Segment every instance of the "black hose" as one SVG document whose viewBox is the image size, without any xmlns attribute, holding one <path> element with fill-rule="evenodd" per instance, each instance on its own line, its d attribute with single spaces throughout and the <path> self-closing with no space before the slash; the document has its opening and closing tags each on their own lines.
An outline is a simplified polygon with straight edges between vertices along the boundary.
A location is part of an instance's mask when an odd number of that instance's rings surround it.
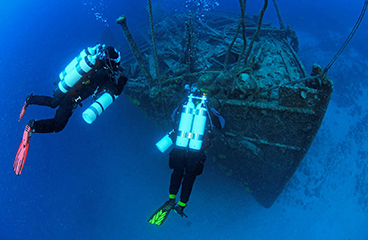
<svg viewBox="0 0 368 240">
<path fill-rule="evenodd" d="M 368 0 L 365 0 L 365 2 L 363 8 L 359 17 L 354 27 L 345 41 L 333 58 L 324 69 L 322 74 L 325 75 L 346 47 L 354 35 L 363 19 L 364 16 L 368 5 Z"/>
</svg>

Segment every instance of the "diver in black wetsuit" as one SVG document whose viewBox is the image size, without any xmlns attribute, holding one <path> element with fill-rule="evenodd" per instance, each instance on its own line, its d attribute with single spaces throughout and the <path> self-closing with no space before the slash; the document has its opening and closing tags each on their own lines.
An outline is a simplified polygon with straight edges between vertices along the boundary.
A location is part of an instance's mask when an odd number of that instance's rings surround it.
<svg viewBox="0 0 368 240">
<path fill-rule="evenodd" d="M 188 101 L 183 105 L 181 105 L 174 110 L 172 117 L 174 124 L 174 129 L 168 134 L 175 147 L 169 154 L 169 167 L 174 170 L 171 175 L 169 191 L 169 199 L 153 214 L 149 220 L 150 223 L 160 225 L 165 221 L 171 209 L 174 209 L 180 216 L 187 216 L 183 211 L 189 200 L 196 177 L 202 173 L 206 159 L 205 151 L 211 146 L 212 131 L 214 127 L 221 129 L 225 126 L 225 121 L 221 115 L 213 108 L 209 107 L 207 96 L 200 91 L 192 89 L 188 96 Z M 180 200 L 175 207 L 176 196 L 181 186 Z M 202 135 L 198 129 L 205 129 Z M 183 127 L 185 125 L 188 127 Z"/>
<path fill-rule="evenodd" d="M 103 91 L 107 91 L 112 95 L 116 96 L 121 94 L 128 79 L 124 72 L 123 68 L 119 67 L 120 61 L 120 52 L 113 47 L 109 46 L 101 49 L 99 49 L 96 67 L 89 72 L 84 74 L 80 81 L 79 81 L 65 93 L 58 87 L 54 92 L 53 97 L 36 95 L 30 94 L 27 98 L 24 106 L 21 115 L 22 118 L 28 105 L 39 105 L 54 108 L 58 107 L 54 118 L 35 121 L 32 118 L 28 123 L 32 130 L 32 132 L 41 133 L 46 133 L 59 132 L 63 130 L 78 104 L 79 104 L 93 94 L 97 95 Z"/>
</svg>

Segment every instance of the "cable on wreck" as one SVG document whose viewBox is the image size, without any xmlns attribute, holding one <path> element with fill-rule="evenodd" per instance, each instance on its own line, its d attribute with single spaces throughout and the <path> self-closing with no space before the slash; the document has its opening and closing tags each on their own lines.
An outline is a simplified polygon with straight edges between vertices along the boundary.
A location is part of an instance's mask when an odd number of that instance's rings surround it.
<svg viewBox="0 0 368 240">
<path fill-rule="evenodd" d="M 280 27 L 280 29 L 285 29 L 285 25 L 282 18 L 280 10 L 278 5 L 277 0 L 273 0 L 274 6 L 275 6 L 275 10 L 276 10 L 279 21 Z"/>
<path fill-rule="evenodd" d="M 154 49 L 154 53 L 156 69 L 156 77 L 159 79 L 159 70 L 158 59 L 156 43 L 154 28 L 153 22 L 153 18 L 152 9 L 151 0 L 148 0 L 149 12 L 150 19 L 150 23 L 152 38 L 153 45 Z M 161 82 L 159 81 L 160 87 L 161 89 Z"/>
<path fill-rule="evenodd" d="M 261 29 L 262 22 L 265 11 L 267 8 L 268 4 L 268 0 L 264 0 L 264 4 L 261 10 L 257 29 L 252 38 L 245 58 L 244 63 L 247 64 L 247 61 L 251 51 L 253 47 L 254 42 L 259 33 Z"/>
<path fill-rule="evenodd" d="M 185 41 L 184 54 L 184 58 L 186 66 L 185 78 L 192 72 L 193 68 L 193 55 L 195 54 L 194 51 L 194 41 L 193 43 L 194 35 L 193 21 L 192 18 L 193 16 L 190 12 L 189 16 L 188 21 L 185 22 Z"/>
<path fill-rule="evenodd" d="M 324 75 L 326 75 L 328 71 L 340 55 L 349 43 L 352 38 L 360 25 L 362 21 L 366 11 L 368 4 L 368 0 L 365 0 L 365 2 L 363 8 L 359 17 L 355 25 L 347 38 L 343 44 L 333 58 L 324 69 L 322 73 Z"/>
<path fill-rule="evenodd" d="M 238 59 L 237 68 L 239 68 L 242 57 L 245 51 L 247 42 L 246 37 L 245 21 L 244 17 L 245 17 L 246 4 L 246 0 L 239 0 L 240 5 L 241 9 L 241 16 L 242 32 L 243 42 L 243 46 L 241 54 L 240 54 Z"/>
<path fill-rule="evenodd" d="M 152 38 L 153 45 L 154 49 L 154 53 L 156 69 L 156 77 L 158 80 L 159 88 L 159 92 L 161 99 L 162 97 L 162 88 L 161 79 L 159 75 L 159 68 L 157 51 L 156 42 L 155 36 L 154 27 L 153 17 L 151 0 L 148 0 L 149 14 L 150 19 L 150 23 Z M 161 106 L 165 116 L 166 114 L 164 104 L 160 104 L 163 106 Z"/>
<path fill-rule="evenodd" d="M 228 59 L 232 48 L 236 40 L 240 30 L 240 27 L 242 27 L 242 32 L 243 44 L 243 48 L 241 54 L 240 54 L 238 59 L 238 63 L 237 67 L 239 67 L 239 64 L 241 60 L 243 54 L 244 54 L 246 46 L 246 42 L 245 21 L 244 19 L 245 13 L 246 0 L 239 0 L 239 2 L 241 9 L 241 16 L 239 24 L 238 24 L 236 32 L 232 41 L 230 44 L 226 54 L 224 66 L 225 71 L 227 69 Z"/>
<path fill-rule="evenodd" d="M 229 47 L 226 54 L 224 68 L 225 66 L 225 70 L 227 69 L 227 65 L 229 56 L 232 48 L 236 40 L 239 33 L 239 32 L 241 25 L 241 21 L 240 21 L 237 27 L 237 29 L 233 39 L 229 46 Z"/>
</svg>

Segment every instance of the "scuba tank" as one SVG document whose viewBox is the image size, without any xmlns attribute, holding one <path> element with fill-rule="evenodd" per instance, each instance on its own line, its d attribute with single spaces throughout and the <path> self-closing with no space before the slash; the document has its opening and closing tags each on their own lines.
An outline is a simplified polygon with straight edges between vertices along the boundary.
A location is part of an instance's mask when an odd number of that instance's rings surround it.
<svg viewBox="0 0 368 240">
<path fill-rule="evenodd" d="M 189 143 L 189 148 L 193 150 L 200 150 L 202 146 L 204 131 L 205 133 L 205 129 L 207 117 L 206 98 L 204 94 L 201 101 L 196 107 L 195 115 L 193 121 L 191 133 L 192 133 L 192 136 Z"/>
<path fill-rule="evenodd" d="M 105 46 L 105 45 L 98 44 L 94 47 L 88 47 L 82 50 L 80 54 L 71 61 L 67 66 L 59 75 L 60 80 L 63 80 L 68 73 L 84 58 L 88 55 L 95 55 L 101 51 Z"/>
<path fill-rule="evenodd" d="M 194 96 L 191 93 L 188 97 L 188 101 L 184 106 L 181 114 L 176 142 L 176 146 L 180 148 L 189 148 L 190 150 L 199 151 L 202 146 L 204 133 L 206 128 L 207 116 L 208 112 L 206 102 L 208 98 L 204 95 L 201 97 Z M 170 137 L 171 131 L 164 136 L 160 141 L 156 143 L 156 146 L 162 153 L 172 146 L 173 143 Z M 193 99 L 202 100 L 195 108 L 195 106 Z"/>
<path fill-rule="evenodd" d="M 82 114 L 83 119 L 89 124 L 91 124 L 95 121 L 97 117 L 103 113 L 111 104 L 118 96 L 105 91 L 98 99 L 91 104 L 89 108 L 86 109 Z"/>
<path fill-rule="evenodd" d="M 93 69 L 96 65 L 96 60 L 101 50 L 105 45 L 98 44 L 92 48 L 90 47 L 85 49 L 75 58 L 68 65 L 59 75 L 60 81 L 58 84 L 58 88 L 64 93 L 67 93 L 69 89 L 73 87 L 80 79 Z"/>
<path fill-rule="evenodd" d="M 183 105 L 183 111 L 182 111 L 179 125 L 177 138 L 176 141 L 176 146 L 180 147 L 184 147 L 184 148 L 188 146 L 190 132 L 192 127 L 193 117 L 193 111 L 195 110 L 195 106 L 192 100 L 193 96 L 191 93 L 188 97 L 188 101 L 186 105 Z"/>
<path fill-rule="evenodd" d="M 170 134 L 174 131 L 170 131 L 172 132 L 167 133 L 160 141 L 156 143 L 156 147 L 163 153 L 169 148 L 173 145 L 172 139 L 170 138 Z"/>
<path fill-rule="evenodd" d="M 64 93 L 67 93 L 69 89 L 73 87 L 84 75 L 94 68 L 94 67 L 96 63 L 96 56 L 87 55 L 82 60 L 82 61 L 77 64 L 58 84 L 58 88 Z"/>
<path fill-rule="evenodd" d="M 201 97 L 194 96 L 191 93 L 188 98 L 189 98 L 187 105 L 183 105 L 183 111 L 181 115 L 176 143 L 176 146 L 180 147 L 185 148 L 189 147 L 190 150 L 198 151 L 202 148 L 203 136 L 205 131 L 207 116 L 206 100 L 208 99 L 204 95 Z M 193 103 L 193 99 L 202 100 L 195 108 L 195 104 Z"/>
</svg>

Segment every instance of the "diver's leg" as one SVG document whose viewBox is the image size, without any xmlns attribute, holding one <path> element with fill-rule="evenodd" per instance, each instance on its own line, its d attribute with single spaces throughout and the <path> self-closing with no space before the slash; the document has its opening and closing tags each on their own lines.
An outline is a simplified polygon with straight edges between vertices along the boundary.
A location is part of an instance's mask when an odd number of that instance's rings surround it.
<svg viewBox="0 0 368 240">
<path fill-rule="evenodd" d="M 53 95 L 53 97 L 46 96 L 40 95 L 32 95 L 32 94 L 28 96 L 26 101 L 27 103 L 32 105 L 47 106 L 53 108 L 55 108 L 60 105 L 60 104 L 65 98 L 69 98 L 64 94 L 60 92 L 62 91 L 58 90 L 56 90 Z"/>
<path fill-rule="evenodd" d="M 197 175 L 193 172 L 187 172 L 186 170 L 182 184 L 181 194 L 180 195 L 180 201 L 186 204 L 189 200 L 193 187 Z"/>
<path fill-rule="evenodd" d="M 169 191 L 170 195 L 177 195 L 179 189 L 181 184 L 182 179 L 184 174 L 184 170 L 182 170 L 174 169 L 171 175 Z"/>
<path fill-rule="evenodd" d="M 196 177 L 202 173 L 203 169 L 203 164 L 206 159 L 206 158 L 203 152 L 188 152 L 187 155 L 187 164 L 186 164 L 184 177 L 182 183 L 182 187 L 181 191 L 180 200 L 181 202 L 186 204 L 188 201 L 191 194 Z"/>
<path fill-rule="evenodd" d="M 35 132 L 40 133 L 46 133 L 59 132 L 64 129 L 75 108 L 75 102 L 70 98 L 65 98 L 60 104 L 59 108 L 57 110 L 54 118 L 50 119 L 35 121 L 34 126 L 33 128 Z"/>
<path fill-rule="evenodd" d="M 177 149 L 173 149 L 170 153 L 169 164 L 170 168 L 174 170 L 173 171 L 171 175 L 169 191 L 170 195 L 175 195 L 177 194 L 181 184 L 184 174 L 185 164 L 185 160 L 183 156 L 182 150 Z"/>
<path fill-rule="evenodd" d="M 181 193 L 180 196 L 180 200 L 174 208 L 175 212 L 182 216 L 183 217 L 188 217 L 187 216 L 184 212 L 185 207 L 186 207 L 190 197 L 197 174 L 196 171 L 196 167 L 200 162 L 198 155 L 199 154 L 193 154 L 189 152 L 187 154 L 186 152 L 186 157 L 185 161 L 186 161 L 185 171 L 182 183 Z"/>
</svg>

